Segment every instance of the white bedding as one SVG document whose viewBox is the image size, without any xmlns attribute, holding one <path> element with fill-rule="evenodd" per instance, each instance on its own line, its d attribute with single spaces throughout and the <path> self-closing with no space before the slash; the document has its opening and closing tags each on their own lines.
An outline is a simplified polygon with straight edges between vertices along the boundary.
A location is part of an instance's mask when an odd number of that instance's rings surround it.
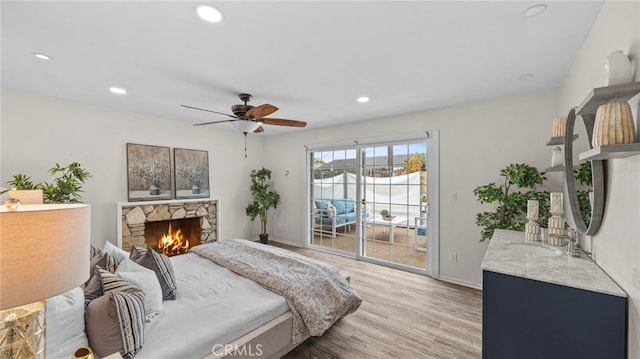
<svg viewBox="0 0 640 359">
<path fill-rule="evenodd" d="M 143 349 L 136 355 L 136 359 L 181 358 L 200 358 L 211 353 L 213 345 L 226 344 L 290 310 L 285 299 L 253 282 L 193 253 L 171 257 L 177 281 L 177 290 L 176 299 L 163 301 L 163 311 L 151 322 L 146 324 Z"/>
</svg>

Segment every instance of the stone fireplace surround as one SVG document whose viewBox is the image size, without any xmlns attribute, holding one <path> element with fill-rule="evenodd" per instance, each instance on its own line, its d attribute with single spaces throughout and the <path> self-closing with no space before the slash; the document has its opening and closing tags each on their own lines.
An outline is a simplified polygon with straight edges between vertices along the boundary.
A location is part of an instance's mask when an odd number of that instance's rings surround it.
<svg viewBox="0 0 640 359">
<path fill-rule="evenodd" d="M 133 202 L 117 202 L 117 216 L 118 226 L 117 231 L 118 239 L 117 243 L 120 248 L 128 251 L 134 245 L 146 246 L 144 234 L 146 223 L 150 222 L 188 218 L 200 218 L 201 239 L 201 243 L 213 242 L 217 240 L 218 236 L 217 218 L 218 206 L 218 201 L 214 199 L 180 199 L 178 200 Z"/>
</svg>

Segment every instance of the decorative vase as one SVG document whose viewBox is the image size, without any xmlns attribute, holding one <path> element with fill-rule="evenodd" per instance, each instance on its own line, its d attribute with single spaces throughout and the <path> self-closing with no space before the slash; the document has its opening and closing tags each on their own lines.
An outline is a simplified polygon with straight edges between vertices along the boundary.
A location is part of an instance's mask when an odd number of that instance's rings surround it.
<svg viewBox="0 0 640 359">
<path fill-rule="evenodd" d="M 567 118 L 563 116 L 559 116 L 555 118 L 554 119 L 552 130 L 552 137 L 560 137 L 564 136 L 565 132 L 566 122 Z"/>
<path fill-rule="evenodd" d="M 603 145 L 622 144 L 632 143 L 636 141 L 636 135 L 630 105 L 626 102 L 614 102 L 601 105 L 597 108 L 592 141 L 593 147 L 598 147 Z"/>
<path fill-rule="evenodd" d="M 628 83 L 632 81 L 632 73 L 631 64 L 628 57 L 621 50 L 612 52 L 608 57 L 605 64 L 606 76 L 606 83 L 608 86 L 621 84 Z"/>
<path fill-rule="evenodd" d="M 193 186 L 192 184 L 192 193 L 195 194 L 199 194 L 201 190 L 199 185 L 194 184 Z"/>
<path fill-rule="evenodd" d="M 150 195 L 159 195 L 160 193 L 160 189 L 158 185 L 154 183 L 155 184 L 151 184 L 149 191 Z"/>
<path fill-rule="evenodd" d="M 552 153 L 551 166 L 554 167 L 560 167 L 564 165 L 564 160 L 562 152 L 560 147 L 558 146 L 557 146 L 553 148 Z"/>
</svg>

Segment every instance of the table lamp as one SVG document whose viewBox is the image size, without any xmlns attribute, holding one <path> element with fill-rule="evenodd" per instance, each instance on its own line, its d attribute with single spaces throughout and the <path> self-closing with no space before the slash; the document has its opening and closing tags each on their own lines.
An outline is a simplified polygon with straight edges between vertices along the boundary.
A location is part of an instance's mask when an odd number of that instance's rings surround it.
<svg viewBox="0 0 640 359">
<path fill-rule="evenodd" d="M 37 205 L 22 205 L 12 210 L 0 205 L 0 358 L 45 358 L 46 299 L 65 292 L 78 286 L 86 281 L 89 277 L 90 215 L 90 206 L 85 204 L 41 204 Z"/>
</svg>

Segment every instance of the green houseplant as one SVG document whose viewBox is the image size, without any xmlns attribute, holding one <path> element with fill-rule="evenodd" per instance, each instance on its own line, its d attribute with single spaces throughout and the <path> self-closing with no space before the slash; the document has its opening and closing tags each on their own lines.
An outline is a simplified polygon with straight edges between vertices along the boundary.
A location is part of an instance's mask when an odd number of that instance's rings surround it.
<svg viewBox="0 0 640 359">
<path fill-rule="evenodd" d="M 528 200 L 539 200 L 539 223 L 544 225 L 550 216 L 549 205 L 549 191 L 535 191 L 536 187 L 543 184 L 546 179 L 543 172 L 539 172 L 536 167 L 525 164 L 510 164 L 499 172 L 505 178 L 503 184 L 490 183 L 486 185 L 477 187 L 472 191 L 481 204 L 497 202 L 497 208 L 491 212 L 481 212 L 476 215 L 476 224 L 482 228 L 480 241 L 490 239 L 495 229 L 505 229 L 523 231 L 526 223 L 525 218 Z"/>
<path fill-rule="evenodd" d="M 592 174 L 591 161 L 583 161 L 577 169 L 574 169 L 574 177 L 577 182 L 582 185 L 585 189 L 576 191 L 578 202 L 580 209 L 581 215 L 586 226 L 589 227 L 591 219 L 592 202 L 591 198 L 592 194 Z"/>
<path fill-rule="evenodd" d="M 280 199 L 280 195 L 271 189 L 270 179 L 272 171 L 268 169 L 264 168 L 252 170 L 250 174 L 251 182 L 250 190 L 253 198 L 251 202 L 246 208 L 246 214 L 250 217 L 252 221 L 259 217 L 261 223 L 260 242 L 265 244 L 268 243 L 267 224 L 267 214 L 269 209 L 273 208 L 277 208 Z"/>
<path fill-rule="evenodd" d="M 77 162 L 73 162 L 66 166 L 61 166 L 57 164 L 48 171 L 50 175 L 60 175 L 50 183 L 46 182 L 34 184 L 29 176 L 20 173 L 13 176 L 12 180 L 7 181 L 7 184 L 18 190 L 25 190 L 42 189 L 45 203 L 75 203 L 80 202 L 81 198 L 82 186 L 92 175 Z"/>
</svg>

